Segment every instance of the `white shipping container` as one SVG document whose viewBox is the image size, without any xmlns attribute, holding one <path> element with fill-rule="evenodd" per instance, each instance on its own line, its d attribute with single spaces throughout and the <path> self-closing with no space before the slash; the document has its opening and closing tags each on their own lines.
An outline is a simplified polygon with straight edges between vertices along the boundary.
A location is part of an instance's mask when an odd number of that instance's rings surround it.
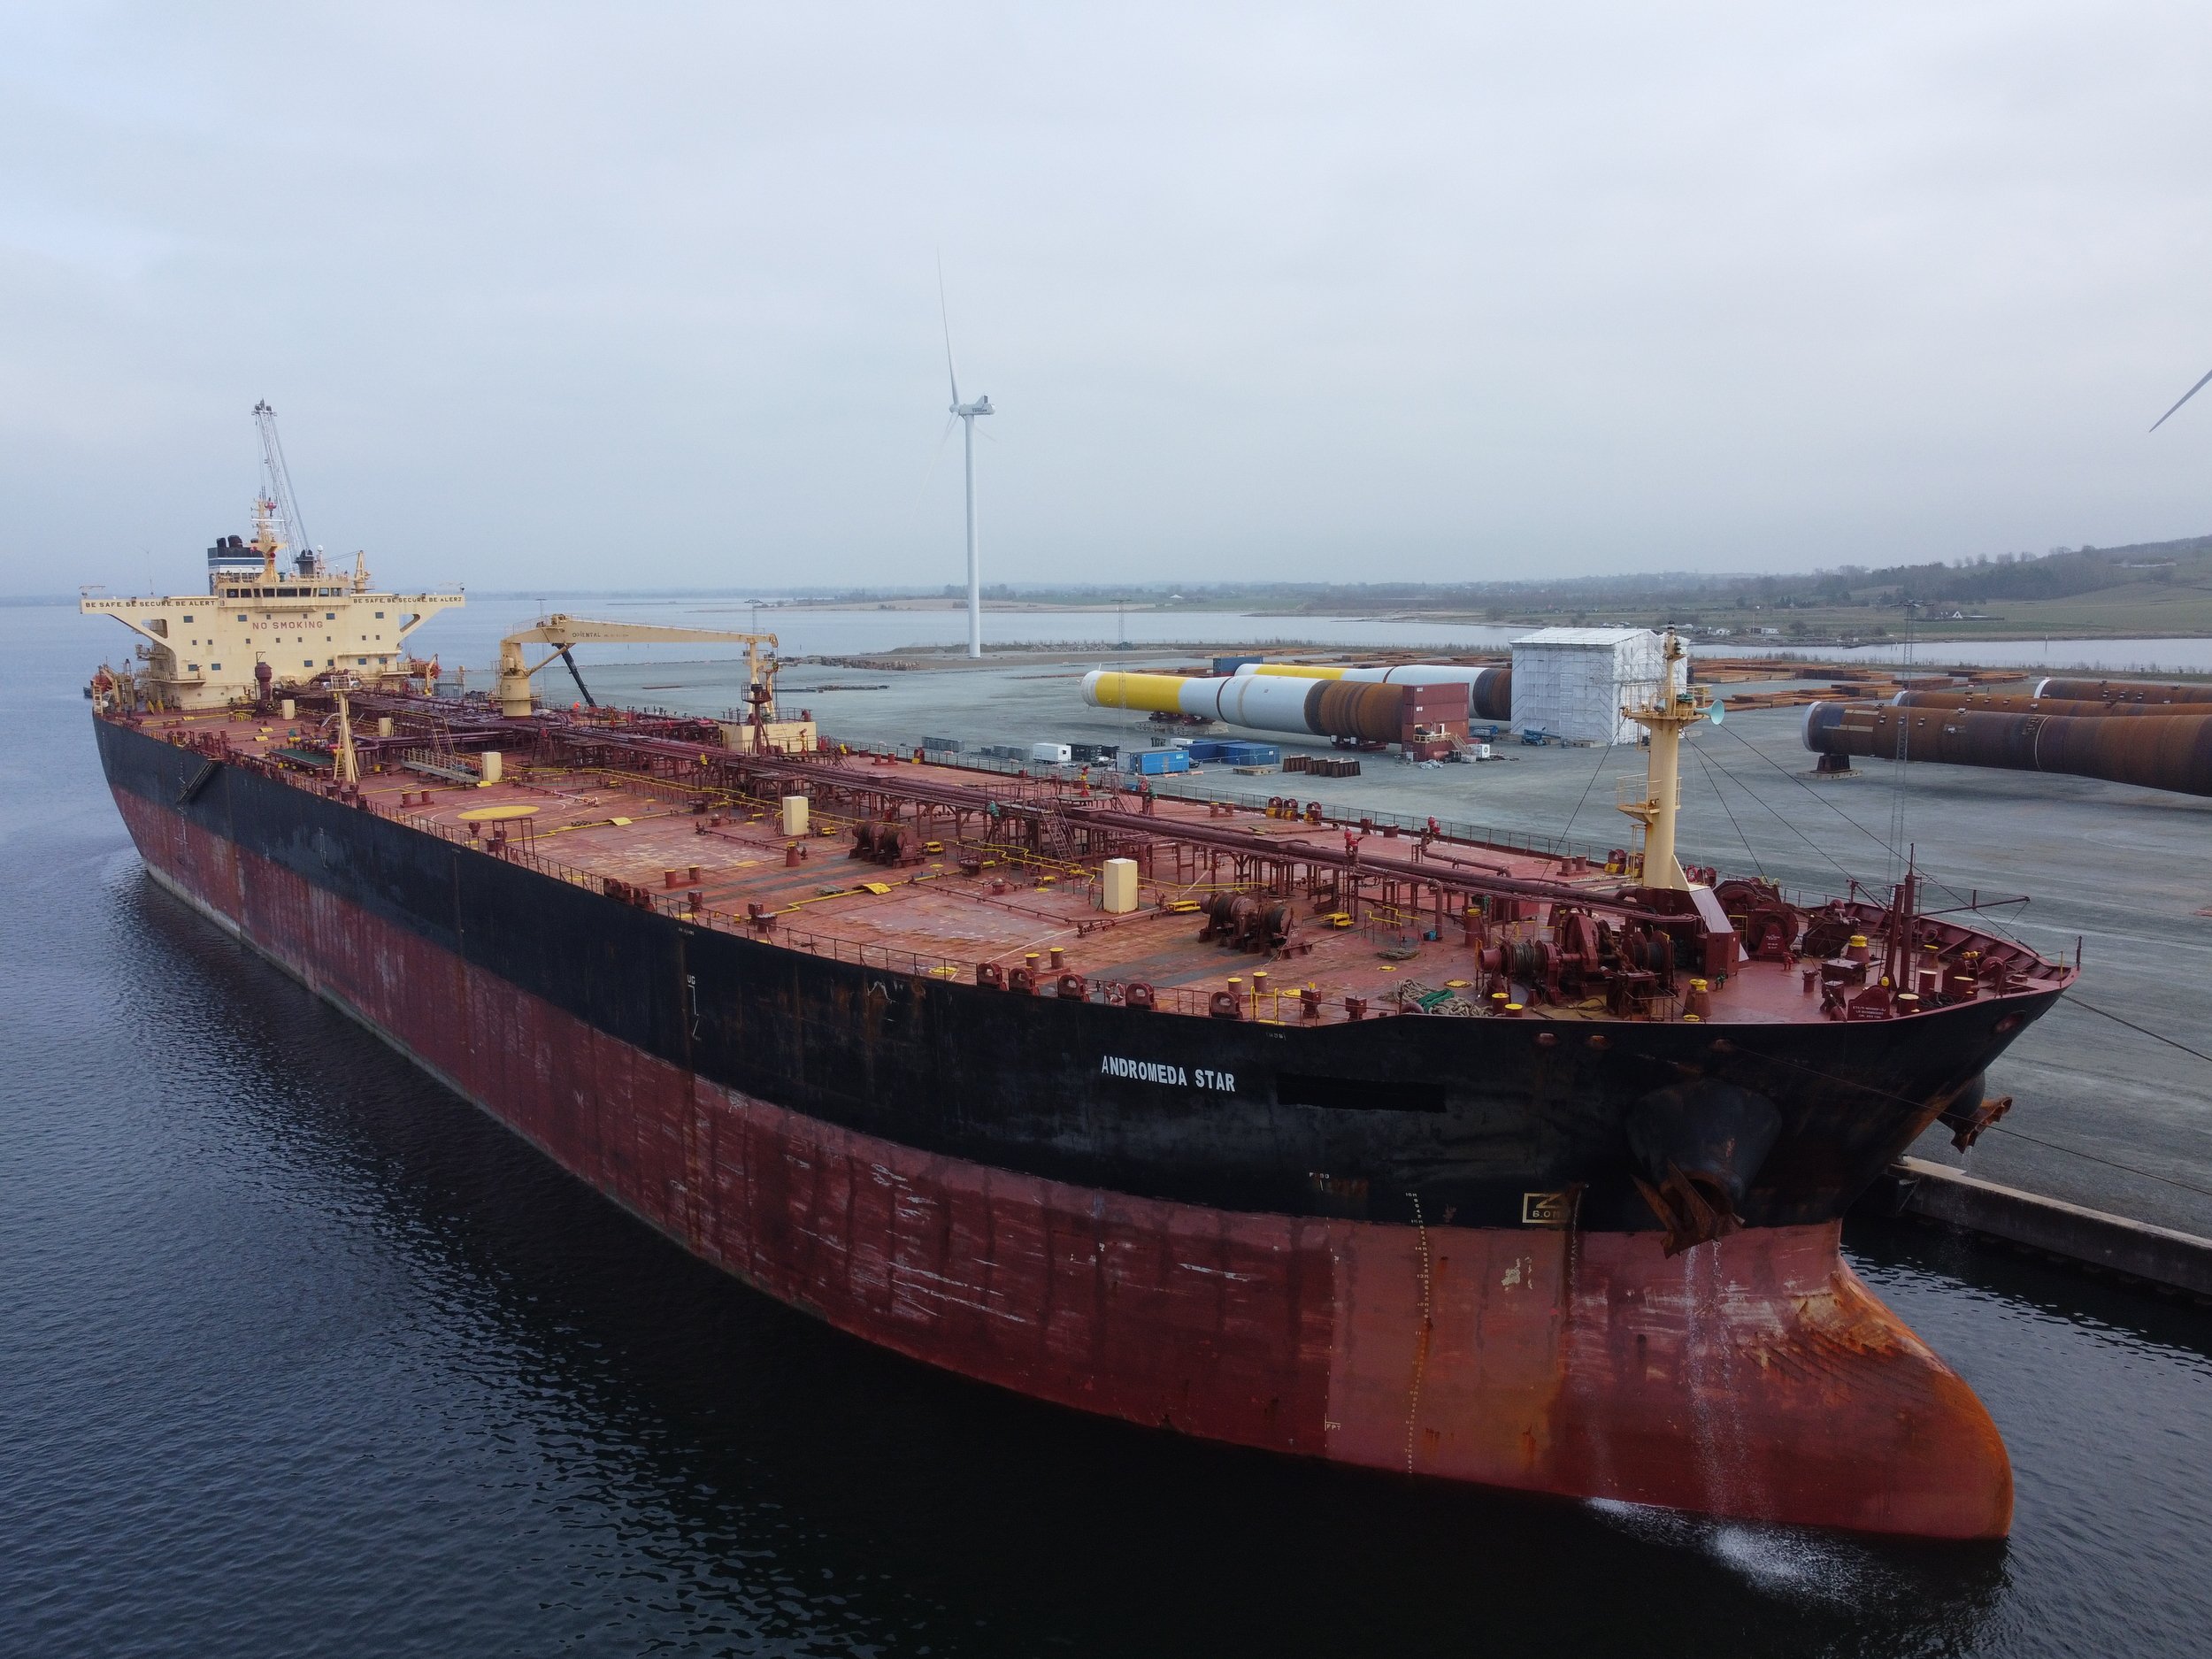
<svg viewBox="0 0 2212 1659">
<path fill-rule="evenodd" d="M 1031 746 L 1030 758 L 1033 763 L 1059 765 L 1070 764 L 1071 760 L 1071 746 L 1064 743 L 1035 742 Z"/>
</svg>

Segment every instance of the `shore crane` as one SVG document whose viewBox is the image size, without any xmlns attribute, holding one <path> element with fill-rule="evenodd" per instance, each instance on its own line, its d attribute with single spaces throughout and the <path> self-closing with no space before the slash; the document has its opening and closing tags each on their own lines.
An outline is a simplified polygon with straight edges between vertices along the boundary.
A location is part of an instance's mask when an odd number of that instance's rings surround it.
<svg viewBox="0 0 2212 1659">
<path fill-rule="evenodd" d="M 578 643 L 741 643 L 747 646 L 747 701 L 756 727 L 774 718 L 774 680 L 779 664 L 772 654 L 763 664 L 760 647 L 773 651 L 779 643 L 776 634 L 595 620 L 554 613 L 501 641 L 497 698 L 503 717 L 526 717 L 534 711 L 531 677 L 557 660 L 565 663 L 586 703 L 596 707 L 570 651 Z M 533 644 L 550 646 L 550 653 L 534 664 L 526 664 L 524 647 Z"/>
</svg>

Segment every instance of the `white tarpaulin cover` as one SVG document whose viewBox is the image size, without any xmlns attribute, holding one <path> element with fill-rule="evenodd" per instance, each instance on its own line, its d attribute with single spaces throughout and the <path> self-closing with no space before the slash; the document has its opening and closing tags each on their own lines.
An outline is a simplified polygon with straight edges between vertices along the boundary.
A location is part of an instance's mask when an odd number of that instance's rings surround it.
<svg viewBox="0 0 2212 1659">
<path fill-rule="evenodd" d="M 1637 741 L 1642 729 L 1620 716 L 1619 710 L 1655 693 L 1663 675 L 1662 641 L 1656 632 L 1638 628 L 1555 627 L 1542 630 L 1513 641 L 1512 722 L 1515 728 L 1540 727 L 1548 735 L 1611 744 Z"/>
</svg>

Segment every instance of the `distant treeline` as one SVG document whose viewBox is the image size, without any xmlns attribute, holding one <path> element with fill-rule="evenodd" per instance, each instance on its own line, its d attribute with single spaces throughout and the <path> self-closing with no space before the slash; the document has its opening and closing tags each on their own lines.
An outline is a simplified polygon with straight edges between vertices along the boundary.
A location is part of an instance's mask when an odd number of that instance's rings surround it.
<svg viewBox="0 0 2212 1659">
<path fill-rule="evenodd" d="M 986 599 L 1000 602 L 1087 605 L 1182 603 L 1195 609 L 1244 607 L 1294 614 L 1331 614 L 1402 611 L 1479 615 L 1500 621 L 1535 613 L 1602 614 L 1855 606 L 1880 609 L 2066 598 L 2133 582 L 2212 580 L 2212 534 L 2170 541 L 2102 549 L 2093 546 L 1892 566 L 1847 565 L 1793 574 L 1667 572 L 1555 580 L 1445 584 L 1402 581 L 1345 584 L 1279 582 L 1258 583 L 994 584 L 983 589 Z M 959 597 L 964 590 L 947 587 L 942 596 Z"/>
</svg>

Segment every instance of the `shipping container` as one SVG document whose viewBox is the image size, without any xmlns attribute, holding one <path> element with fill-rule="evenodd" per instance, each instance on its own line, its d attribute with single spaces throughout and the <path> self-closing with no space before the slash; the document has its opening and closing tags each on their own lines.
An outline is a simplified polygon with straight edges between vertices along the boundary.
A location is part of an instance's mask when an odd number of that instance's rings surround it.
<svg viewBox="0 0 2212 1659">
<path fill-rule="evenodd" d="M 1178 749 L 1148 749 L 1132 751 L 1122 758 L 1124 768 L 1134 775 L 1152 775 L 1187 772 L 1190 770 L 1190 758 L 1187 751 Z"/>
</svg>

